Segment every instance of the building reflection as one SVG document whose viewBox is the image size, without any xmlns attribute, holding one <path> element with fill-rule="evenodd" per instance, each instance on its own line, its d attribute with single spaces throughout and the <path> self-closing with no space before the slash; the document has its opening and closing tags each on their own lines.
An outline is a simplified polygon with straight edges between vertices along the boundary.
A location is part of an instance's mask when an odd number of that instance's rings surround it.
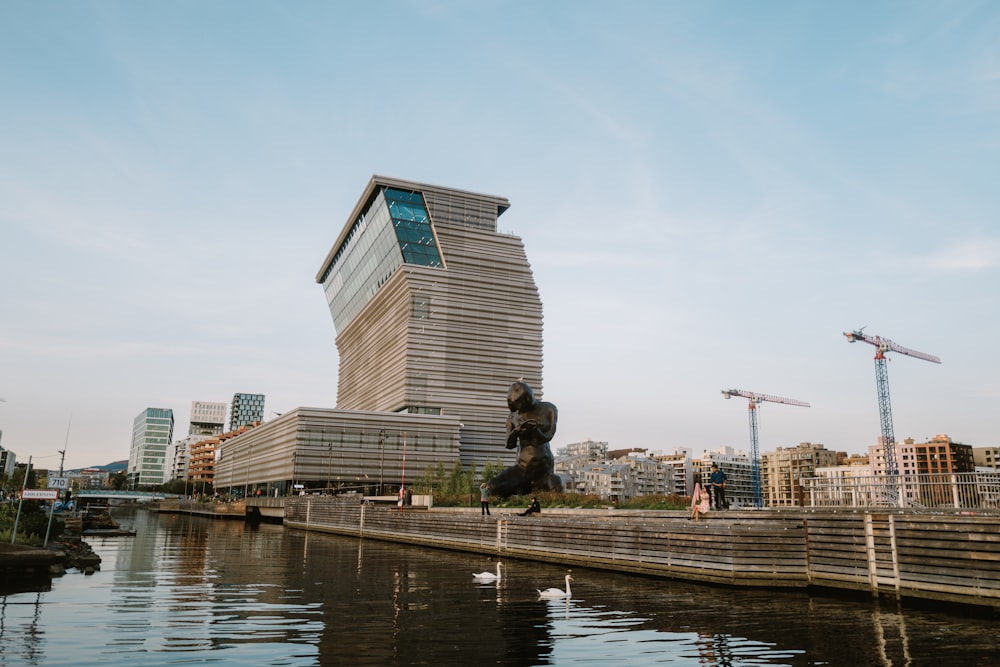
<svg viewBox="0 0 1000 667">
<path fill-rule="evenodd" d="M 457 655 L 482 655 L 485 662 L 500 664 L 545 664 L 543 653 L 551 642 L 547 629 L 549 612 L 544 602 L 533 598 L 513 599 L 504 580 L 486 585 L 474 583 L 470 570 L 460 570 L 453 563 L 469 560 L 444 551 L 426 550 L 354 539 L 334 539 L 297 532 L 286 535 L 286 547 L 291 561 L 303 563 L 300 572 L 290 572 L 286 587 L 303 587 L 310 598 L 322 598 L 324 623 L 318 646 L 320 665 L 452 664 Z M 324 571 L 322 578 L 299 577 L 299 573 L 314 573 Z M 352 565 L 348 570 L 336 564 L 346 562 Z"/>
<path fill-rule="evenodd" d="M 571 600 L 540 600 L 535 589 L 559 576 L 561 566 L 505 559 L 502 580 L 488 584 L 474 582 L 471 573 L 483 570 L 488 556 L 286 529 L 280 526 L 142 513 L 135 539 L 94 543 L 107 566 L 84 586 L 0 596 L 0 664 L 69 664 L 59 634 L 91 617 L 102 628 L 98 636 L 78 639 L 108 658 L 107 665 L 127 665 L 138 654 L 149 664 L 208 662 L 240 654 L 246 664 L 323 665 L 379 665 L 484 663 L 522 665 L 637 663 L 654 654 L 660 662 L 699 665 L 770 664 L 865 664 L 898 667 L 946 654 L 965 664 L 989 664 L 999 648 L 990 622 L 903 609 L 888 600 L 809 595 L 805 592 L 729 588 L 580 569 Z M 87 614 L 79 614 L 80 604 L 60 605 L 63 595 L 87 600 Z"/>
</svg>

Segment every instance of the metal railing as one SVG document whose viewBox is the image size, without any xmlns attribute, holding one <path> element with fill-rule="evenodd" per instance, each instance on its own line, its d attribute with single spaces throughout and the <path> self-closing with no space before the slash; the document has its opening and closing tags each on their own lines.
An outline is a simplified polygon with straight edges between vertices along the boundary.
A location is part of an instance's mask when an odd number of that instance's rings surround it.
<svg viewBox="0 0 1000 667">
<path fill-rule="evenodd" d="M 800 481 L 809 507 L 861 507 L 981 509 L 1000 508 L 1000 472 L 901 474 L 890 477 L 885 475 L 804 478 Z"/>
</svg>

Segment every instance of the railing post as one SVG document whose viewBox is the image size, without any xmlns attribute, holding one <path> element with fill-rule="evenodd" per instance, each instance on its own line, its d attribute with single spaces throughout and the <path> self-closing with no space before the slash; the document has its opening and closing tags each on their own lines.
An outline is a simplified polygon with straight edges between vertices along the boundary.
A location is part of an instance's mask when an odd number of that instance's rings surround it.
<svg viewBox="0 0 1000 667">
<path fill-rule="evenodd" d="M 878 586 L 877 557 L 874 539 L 874 529 L 871 512 L 866 512 L 864 516 L 864 528 L 866 544 L 867 562 L 871 592 L 873 596 L 878 597 Z"/>
<path fill-rule="evenodd" d="M 959 495 L 959 492 L 957 476 L 956 474 L 950 474 L 950 480 L 952 492 L 953 506 L 957 509 L 961 507 Z"/>
<path fill-rule="evenodd" d="M 899 560 L 896 537 L 894 515 L 890 514 L 888 517 L 888 522 L 890 538 L 890 549 L 892 562 L 894 585 L 897 599 L 899 599 L 901 582 L 900 581 L 900 575 Z"/>
</svg>

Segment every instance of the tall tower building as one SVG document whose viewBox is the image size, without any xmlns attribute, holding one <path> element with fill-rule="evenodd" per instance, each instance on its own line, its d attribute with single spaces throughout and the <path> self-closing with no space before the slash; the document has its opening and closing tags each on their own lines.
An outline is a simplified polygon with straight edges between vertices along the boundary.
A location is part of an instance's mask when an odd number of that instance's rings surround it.
<svg viewBox="0 0 1000 667">
<path fill-rule="evenodd" d="M 233 397 L 231 406 L 229 431 L 234 431 L 244 426 L 263 421 L 264 413 L 265 396 L 260 394 L 236 393 Z"/>
<path fill-rule="evenodd" d="M 337 408 L 351 410 L 457 415 L 462 420 L 460 457 L 464 466 L 500 460 L 510 462 L 512 454 L 505 447 L 506 394 L 510 383 L 523 378 L 542 397 L 542 306 L 521 238 L 497 232 L 497 219 L 510 205 L 506 198 L 377 176 L 372 177 L 315 277 L 323 287 L 335 327 L 339 361 Z"/>
<path fill-rule="evenodd" d="M 0 446 L 0 475 L 4 475 L 8 477 L 12 476 L 16 465 L 16 454 Z"/>
<path fill-rule="evenodd" d="M 134 418 L 132 439 L 127 472 L 127 477 L 130 488 L 135 489 L 148 485 L 160 485 L 168 478 L 167 450 L 172 441 L 174 422 L 172 409 L 148 408 Z"/>
</svg>

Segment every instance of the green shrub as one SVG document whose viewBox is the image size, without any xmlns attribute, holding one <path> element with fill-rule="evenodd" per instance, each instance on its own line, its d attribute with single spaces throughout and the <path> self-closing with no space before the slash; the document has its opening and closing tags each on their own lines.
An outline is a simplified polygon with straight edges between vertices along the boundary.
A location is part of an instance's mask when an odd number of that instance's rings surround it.
<svg viewBox="0 0 1000 667">
<path fill-rule="evenodd" d="M 23 502 L 19 520 L 17 516 L 18 502 L 0 503 L 0 539 L 10 544 L 15 522 L 17 523 L 17 536 L 14 542 L 21 544 L 40 545 L 44 543 L 47 531 L 50 541 L 61 535 L 63 531 L 64 523 L 58 514 L 53 517 L 50 529 L 49 522 L 49 515 L 47 505 L 40 501 L 29 500 Z"/>
</svg>

